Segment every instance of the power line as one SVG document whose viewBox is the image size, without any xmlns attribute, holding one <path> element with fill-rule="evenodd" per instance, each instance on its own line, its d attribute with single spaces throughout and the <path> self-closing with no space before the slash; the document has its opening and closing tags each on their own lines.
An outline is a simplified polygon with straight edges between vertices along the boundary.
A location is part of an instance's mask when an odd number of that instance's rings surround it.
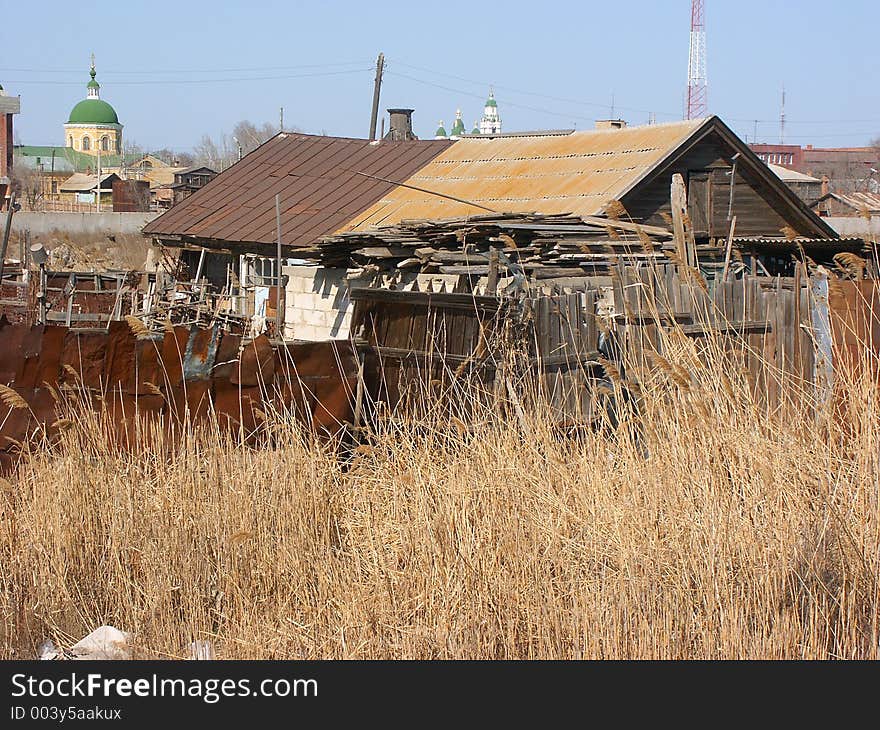
<svg viewBox="0 0 880 730">
<path fill-rule="evenodd" d="M 390 63 L 407 68 L 484 87 L 490 85 L 497 89 L 525 96 L 532 96 L 561 102 L 606 109 L 608 108 L 608 102 L 599 102 L 552 95 L 538 92 L 530 91 L 468 78 L 403 62 L 392 58 Z M 793 120 L 786 118 L 786 125 L 797 124 L 880 124 L 880 119 L 857 119 Z M 681 118 L 681 113 L 666 112 L 649 109 L 621 106 L 616 104 L 614 108 L 626 111 L 646 114 L 651 113 L 675 119 Z M 483 94 L 477 94 L 446 86 L 398 73 L 398 75 L 454 92 L 482 98 Z M 724 120 L 731 122 L 770 124 L 778 124 L 779 119 L 747 118 L 725 117 Z M 561 113 L 560 116 L 570 116 Z M 508 100 L 505 104 L 512 104 Z"/>
<path fill-rule="evenodd" d="M 228 68 L 208 68 L 164 69 L 160 68 L 144 69 L 120 69 L 116 68 L 102 70 L 101 76 L 110 75 L 168 73 L 237 73 L 265 71 L 292 70 L 314 68 L 335 68 L 344 66 L 363 65 L 370 62 L 368 59 L 355 61 L 314 64 L 304 64 L 288 66 L 271 66 Z M 0 72 L 54 73 L 70 75 L 79 73 L 69 68 L 47 68 L 43 69 L 0 67 Z"/>
<path fill-rule="evenodd" d="M 484 94 L 471 92 L 460 89 L 447 86 L 415 77 L 407 74 L 386 69 L 386 73 L 440 89 L 475 98 L 484 98 Z M 572 119 L 579 119 L 592 122 L 595 121 L 595 117 L 587 117 L 582 115 L 562 113 L 518 103 L 505 99 L 503 103 L 506 106 L 521 108 L 561 118 Z"/>
<path fill-rule="evenodd" d="M 373 70 L 370 68 L 355 69 L 298 74 L 292 74 L 265 76 L 235 77 L 195 79 L 160 79 L 129 81 L 112 81 L 112 86 L 167 85 L 179 85 L 225 83 L 253 81 L 276 80 L 355 74 Z M 22 80 L 12 79 L 7 82 L 23 85 L 51 85 L 74 86 L 82 85 L 81 81 Z"/>
<path fill-rule="evenodd" d="M 834 120 L 830 119 L 822 120 L 792 120 L 786 117 L 786 126 L 793 124 L 880 124 L 880 119 L 856 119 Z M 764 119 L 724 117 L 727 121 L 754 124 L 754 123 L 763 124 L 773 124 L 775 125 L 779 123 L 779 119 Z"/>
<path fill-rule="evenodd" d="M 395 60 L 393 63 L 408 68 L 439 76 L 450 78 L 485 87 L 490 85 L 494 88 L 525 96 L 530 96 L 568 103 L 605 109 L 609 106 L 607 102 L 596 102 L 557 96 L 538 92 L 524 90 L 497 84 L 491 84 L 485 81 L 480 81 L 429 69 Z M 617 109 L 640 113 L 653 113 L 676 118 L 680 117 L 680 114 L 615 105 Z"/>
</svg>

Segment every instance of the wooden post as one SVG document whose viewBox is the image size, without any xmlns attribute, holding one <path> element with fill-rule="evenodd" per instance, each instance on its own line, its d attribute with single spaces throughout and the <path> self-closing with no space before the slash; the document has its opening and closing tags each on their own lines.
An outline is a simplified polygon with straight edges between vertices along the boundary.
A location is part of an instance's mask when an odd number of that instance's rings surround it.
<svg viewBox="0 0 880 730">
<path fill-rule="evenodd" d="M 728 238 L 727 239 L 725 257 L 721 277 L 721 281 L 725 281 L 728 272 L 729 264 L 732 251 L 732 241 L 733 241 L 736 223 L 736 216 L 733 216 L 731 222 Z"/>
<path fill-rule="evenodd" d="M 15 202 L 16 194 L 14 190 L 10 196 L 8 205 L 5 230 L 0 248 L 0 283 L 2 279 L 9 237 L 11 232 L 11 227 L 13 215 L 15 211 Z"/>
<path fill-rule="evenodd" d="M 39 266 L 39 288 L 38 292 L 39 304 L 38 312 L 39 320 L 39 324 L 46 324 L 46 312 L 47 308 L 46 304 L 47 290 L 47 281 L 45 263 L 41 262 Z"/>
<path fill-rule="evenodd" d="M 276 194 L 275 198 L 276 212 L 276 225 L 277 247 L 276 255 L 277 277 L 276 300 L 276 334 L 279 340 L 283 340 L 282 323 L 282 274 L 281 270 L 282 252 L 281 218 L 280 207 L 280 194 Z"/>
<path fill-rule="evenodd" d="M 673 225 L 673 233 L 676 253 L 682 262 L 687 262 L 687 256 L 683 215 L 686 211 L 686 190 L 682 175 L 676 173 L 673 175 L 671 185 L 671 210 Z"/>
<path fill-rule="evenodd" d="M 671 206 L 673 222 L 673 232 L 677 253 L 682 260 L 690 267 L 698 267 L 698 262 L 693 228 L 689 218 L 687 202 L 687 189 L 681 174 L 677 173 L 672 176 L 671 191 Z"/>
<path fill-rule="evenodd" d="M 197 267 L 194 279 L 194 283 L 198 284 L 202 274 L 203 270 L 206 252 L 206 248 L 203 247 L 200 253 L 199 261 Z"/>
<path fill-rule="evenodd" d="M 355 400 L 355 405 L 353 417 L 353 425 L 355 430 L 359 429 L 361 425 L 363 407 L 364 385 L 364 372 L 365 354 L 362 352 L 358 352 L 358 370 Z"/>
<path fill-rule="evenodd" d="M 379 53 L 377 60 L 375 81 L 374 82 L 374 90 L 371 113 L 370 131 L 369 138 L 371 141 L 376 139 L 376 130 L 378 114 L 381 86 L 384 68 L 384 53 Z"/>
<path fill-rule="evenodd" d="M 495 247 L 491 247 L 489 251 L 489 269 L 486 288 L 486 295 L 491 296 L 496 295 L 499 276 L 499 258 L 498 251 Z"/>
</svg>

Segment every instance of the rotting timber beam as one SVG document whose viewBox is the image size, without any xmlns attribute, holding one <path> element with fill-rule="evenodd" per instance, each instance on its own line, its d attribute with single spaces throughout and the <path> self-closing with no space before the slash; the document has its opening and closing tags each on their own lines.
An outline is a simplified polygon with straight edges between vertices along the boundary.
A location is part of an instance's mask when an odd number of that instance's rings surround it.
<svg viewBox="0 0 880 730">
<path fill-rule="evenodd" d="M 428 307 L 437 306 L 446 309 L 456 309 L 494 311 L 501 307 L 501 300 L 496 297 L 464 294 L 437 293 L 393 290 L 359 287 L 350 289 L 349 297 L 351 301 L 362 301 L 405 304 L 416 307 Z"/>
</svg>

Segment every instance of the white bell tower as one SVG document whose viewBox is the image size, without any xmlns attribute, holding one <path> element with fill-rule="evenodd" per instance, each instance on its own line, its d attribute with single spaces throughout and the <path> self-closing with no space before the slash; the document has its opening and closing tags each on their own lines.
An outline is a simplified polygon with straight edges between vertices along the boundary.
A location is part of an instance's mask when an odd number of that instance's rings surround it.
<svg viewBox="0 0 880 730">
<path fill-rule="evenodd" d="M 480 133 L 485 135 L 498 134 L 502 133 L 502 122 L 498 112 L 497 103 L 494 96 L 494 91 L 490 88 L 489 96 L 485 104 L 484 111 L 479 127 Z"/>
</svg>

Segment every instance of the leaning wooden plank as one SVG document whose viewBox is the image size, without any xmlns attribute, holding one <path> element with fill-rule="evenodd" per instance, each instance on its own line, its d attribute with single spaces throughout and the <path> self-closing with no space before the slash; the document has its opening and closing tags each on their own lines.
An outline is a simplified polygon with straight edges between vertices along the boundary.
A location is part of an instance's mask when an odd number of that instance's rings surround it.
<svg viewBox="0 0 880 730">
<path fill-rule="evenodd" d="M 458 275 L 483 276 L 488 275 L 489 271 L 489 267 L 487 263 L 484 265 L 466 266 L 450 265 L 446 266 L 442 265 L 439 268 L 440 273 Z"/>
<path fill-rule="evenodd" d="M 703 335 L 713 333 L 723 334 L 734 333 L 759 332 L 769 332 L 774 330 L 773 323 L 769 320 L 751 320 L 743 321 L 719 322 L 715 324 L 680 324 L 676 325 L 675 329 L 689 335 Z"/>
<path fill-rule="evenodd" d="M 475 252 L 447 251 L 438 251 L 430 255 L 430 260 L 443 264 L 450 264 L 476 262 L 483 263 L 489 260 L 489 255 Z"/>
<path fill-rule="evenodd" d="M 357 287 L 350 290 L 349 297 L 351 301 L 371 301 L 391 303 L 400 303 L 412 306 L 442 306 L 446 308 L 497 310 L 501 301 L 496 297 L 479 296 L 468 294 L 444 294 L 425 292 L 415 292 L 363 287 Z"/>
<path fill-rule="evenodd" d="M 673 235 L 676 246 L 676 252 L 682 261 L 689 266 L 696 266 L 696 250 L 692 231 L 688 232 L 690 227 L 687 225 L 688 217 L 687 192 L 683 177 L 680 173 L 675 173 L 672 177 L 670 193 L 673 224 Z"/>
<path fill-rule="evenodd" d="M 381 247 L 366 247 L 354 250 L 350 253 L 354 256 L 359 256 L 369 258 L 391 258 L 409 256 L 409 251 L 403 248 Z"/>
<path fill-rule="evenodd" d="M 80 313 L 71 316 L 71 322 L 105 322 L 111 319 L 109 314 Z M 67 312 L 47 312 L 46 317 L 47 321 L 64 323 L 67 319 Z"/>
</svg>

